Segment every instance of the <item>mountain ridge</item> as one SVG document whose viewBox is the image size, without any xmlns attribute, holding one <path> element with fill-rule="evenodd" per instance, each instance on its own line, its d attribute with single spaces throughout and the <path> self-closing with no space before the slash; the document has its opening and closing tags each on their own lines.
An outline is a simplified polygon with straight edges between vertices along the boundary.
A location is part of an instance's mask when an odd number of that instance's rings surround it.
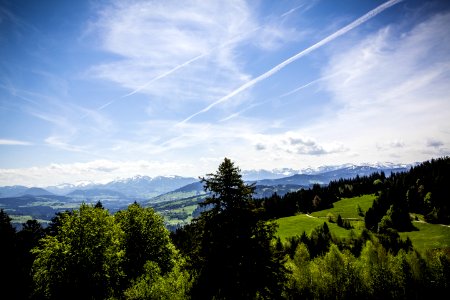
<svg viewBox="0 0 450 300">
<path fill-rule="evenodd" d="M 150 199 L 176 190 L 184 187 L 190 184 L 195 184 L 200 179 L 192 177 L 184 177 L 176 175 L 168 176 L 159 176 L 151 177 L 143 175 L 137 175 L 129 178 L 122 178 L 111 181 L 107 183 L 99 184 L 87 181 L 82 181 L 77 184 L 73 184 L 67 183 L 55 186 L 51 186 L 43 188 L 20 186 L 22 185 L 0 187 L 0 198 L 23 196 L 29 191 L 31 195 L 58 195 L 65 196 L 77 190 L 109 190 L 111 194 L 114 192 L 125 197 L 136 199 Z M 258 185 L 270 186 L 297 185 L 306 187 L 315 183 L 322 184 L 327 184 L 332 180 L 336 180 L 342 178 L 350 178 L 354 176 L 360 176 L 369 175 L 374 172 L 395 172 L 406 171 L 416 164 L 372 163 L 358 165 L 354 164 L 348 164 L 329 166 L 323 166 L 316 168 L 308 168 L 301 170 L 296 170 L 289 168 L 282 168 L 270 170 L 258 169 L 260 170 L 246 170 L 242 171 L 243 179 L 248 182 L 254 182 Z"/>
</svg>

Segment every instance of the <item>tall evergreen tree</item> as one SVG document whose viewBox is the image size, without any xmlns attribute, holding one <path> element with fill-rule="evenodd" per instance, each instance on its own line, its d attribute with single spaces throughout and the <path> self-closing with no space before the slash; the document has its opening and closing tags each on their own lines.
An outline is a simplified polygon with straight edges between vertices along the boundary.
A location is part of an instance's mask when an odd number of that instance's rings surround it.
<svg viewBox="0 0 450 300">
<path fill-rule="evenodd" d="M 193 290 L 194 299 L 251 299 L 257 297 L 273 299 L 281 295 L 281 285 L 284 274 L 281 260 L 276 254 L 272 243 L 276 228 L 273 223 L 262 221 L 261 212 L 255 208 L 252 198 L 254 186 L 245 184 L 240 174 L 240 169 L 226 157 L 215 174 L 208 174 L 206 178 L 202 178 L 205 190 L 211 192 L 211 196 L 206 199 L 201 205 L 210 207 L 208 211 L 203 212 L 194 224 L 201 233 L 198 251 L 199 264 L 198 269 L 199 275 Z"/>
</svg>

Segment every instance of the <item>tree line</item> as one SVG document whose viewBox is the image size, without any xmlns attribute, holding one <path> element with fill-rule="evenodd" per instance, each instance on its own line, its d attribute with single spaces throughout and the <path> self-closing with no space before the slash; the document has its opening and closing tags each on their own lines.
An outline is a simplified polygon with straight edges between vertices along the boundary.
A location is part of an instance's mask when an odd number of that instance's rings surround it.
<svg viewBox="0 0 450 300">
<path fill-rule="evenodd" d="M 417 213 L 423 215 L 428 223 L 450 224 L 450 214 L 448 196 L 450 192 L 450 157 L 444 157 L 424 162 L 407 171 L 391 174 L 387 177 L 384 172 L 374 173 L 369 176 L 357 176 L 352 179 L 340 179 L 336 181 L 332 181 L 327 185 L 314 184 L 311 189 L 301 189 L 295 192 L 291 192 L 281 197 L 276 194 L 261 200 L 259 204 L 264 208 L 267 219 L 291 216 L 297 213 L 308 213 L 332 207 L 333 203 L 343 198 L 359 196 L 366 194 L 374 194 L 378 196 L 372 207 L 365 214 L 366 227 L 372 231 L 383 230 L 390 228 L 401 231 L 413 230 L 408 213 Z"/>
<path fill-rule="evenodd" d="M 10 217 L 0 209 L 0 233 L 1 297 L 5 299 L 300 299 L 349 299 L 419 299 L 448 292 L 450 288 L 450 254 L 448 249 L 432 250 L 423 255 L 414 250 L 410 240 L 402 240 L 398 234 L 396 226 L 404 226 L 402 212 L 398 212 L 396 204 L 408 203 L 406 211 L 421 209 L 431 215 L 429 220 L 446 221 L 446 203 L 442 197 L 447 190 L 442 186 L 450 177 L 448 172 L 449 158 L 435 160 L 412 169 L 413 175 L 408 172 L 387 177 L 383 174 L 333 182 L 326 186 L 319 185 L 280 197 L 276 195 L 261 200 L 253 199 L 254 186 L 243 181 L 238 167 L 226 157 L 215 173 L 207 174 L 202 180 L 209 195 L 201 205 L 201 212 L 191 223 L 171 233 L 165 228 L 163 219 L 154 210 L 135 203 L 111 215 L 99 202 L 96 206 L 83 204 L 78 209 L 57 214 L 45 230 L 37 221 L 28 221 L 18 233 L 12 226 Z M 360 235 L 352 234 L 348 239 L 338 239 L 331 234 L 326 222 L 309 234 L 302 234 L 283 241 L 276 237 L 276 225 L 273 219 L 279 216 L 292 215 L 300 211 L 310 212 L 332 206 L 337 199 L 364 193 L 379 193 L 374 206 L 365 213 L 367 227 Z"/>
</svg>

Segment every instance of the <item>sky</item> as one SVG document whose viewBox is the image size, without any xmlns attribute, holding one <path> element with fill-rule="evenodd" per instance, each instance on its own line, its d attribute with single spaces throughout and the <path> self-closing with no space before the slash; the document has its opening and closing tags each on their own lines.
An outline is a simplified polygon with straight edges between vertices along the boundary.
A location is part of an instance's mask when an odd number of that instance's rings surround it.
<svg viewBox="0 0 450 300">
<path fill-rule="evenodd" d="M 174 175 L 199 177 L 215 171 L 225 156 L 243 170 L 287 168 L 302 169 L 349 163 L 357 164 L 381 162 L 412 163 L 450 155 L 450 1 L 309 0 L 199 1 L 79 0 L 0 0 L 0 185 L 46 186 L 83 181 L 103 182 L 139 175 L 155 176 Z"/>
</svg>

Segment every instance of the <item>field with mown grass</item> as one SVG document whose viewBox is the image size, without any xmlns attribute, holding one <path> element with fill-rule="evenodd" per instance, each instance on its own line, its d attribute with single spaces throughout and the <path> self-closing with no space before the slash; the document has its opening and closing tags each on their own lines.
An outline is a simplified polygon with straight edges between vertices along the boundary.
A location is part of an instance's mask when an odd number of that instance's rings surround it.
<svg viewBox="0 0 450 300">
<path fill-rule="evenodd" d="M 447 225 L 426 223 L 422 221 L 412 223 L 419 231 L 403 232 L 399 233 L 402 238 L 405 239 L 409 237 L 413 244 L 415 249 L 424 254 L 428 249 L 445 248 L 450 248 L 450 226 Z"/>
<path fill-rule="evenodd" d="M 303 214 L 277 219 L 278 229 L 277 234 L 282 240 L 292 236 L 301 235 L 304 231 L 309 235 L 313 229 L 321 225 L 326 222 L 332 234 L 339 238 L 347 238 L 354 234 L 359 235 L 364 227 L 364 218 L 358 215 L 357 205 L 359 205 L 364 213 L 371 206 L 376 197 L 375 195 L 362 195 L 364 196 L 343 199 L 334 203 L 334 207 L 329 209 L 315 212 L 310 215 Z M 419 230 L 408 232 L 399 232 L 400 236 L 405 240 L 408 236 L 412 242 L 415 249 L 424 254 L 428 249 L 445 248 L 450 248 L 450 226 L 438 224 L 425 223 L 422 216 L 418 214 L 417 221 L 413 221 L 413 225 Z M 354 228 L 349 230 L 339 227 L 335 222 L 329 222 L 330 216 L 336 218 L 340 214 L 343 219 L 349 219 L 351 224 Z"/>
<path fill-rule="evenodd" d="M 342 218 L 347 219 L 356 219 L 363 220 L 365 219 L 358 214 L 358 205 L 364 213 L 372 206 L 373 202 L 376 198 L 376 196 L 372 194 L 373 195 L 363 195 L 358 197 L 348 198 L 344 198 L 338 201 L 333 204 L 333 208 L 327 209 L 321 211 L 313 212 L 311 215 L 315 217 L 328 217 L 329 214 L 335 215 L 335 219 L 340 214 Z"/>
</svg>

